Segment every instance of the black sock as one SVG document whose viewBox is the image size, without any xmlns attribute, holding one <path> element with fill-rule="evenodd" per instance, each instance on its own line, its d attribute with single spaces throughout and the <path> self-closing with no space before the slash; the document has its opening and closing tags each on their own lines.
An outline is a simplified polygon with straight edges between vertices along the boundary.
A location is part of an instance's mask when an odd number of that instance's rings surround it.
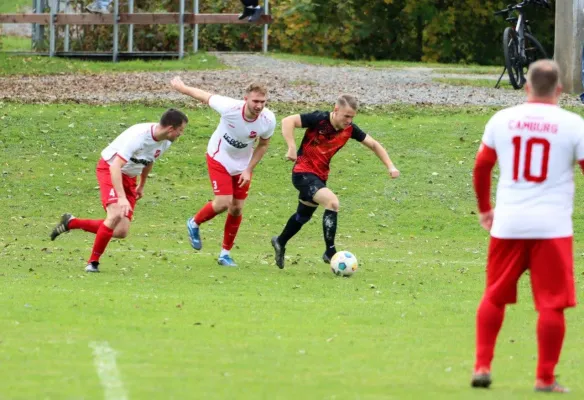
<svg viewBox="0 0 584 400">
<path fill-rule="evenodd" d="M 326 253 L 328 257 L 332 257 L 336 253 L 335 244 L 335 238 L 337 226 L 337 218 L 338 212 L 326 209 L 323 215 L 323 228 L 324 238 L 326 246 Z"/>
<path fill-rule="evenodd" d="M 278 241 L 281 246 L 285 247 L 286 243 L 297 233 L 299 232 L 303 225 L 304 224 L 297 220 L 296 213 L 294 213 L 289 219 L 281 234 L 278 237 Z"/>
</svg>

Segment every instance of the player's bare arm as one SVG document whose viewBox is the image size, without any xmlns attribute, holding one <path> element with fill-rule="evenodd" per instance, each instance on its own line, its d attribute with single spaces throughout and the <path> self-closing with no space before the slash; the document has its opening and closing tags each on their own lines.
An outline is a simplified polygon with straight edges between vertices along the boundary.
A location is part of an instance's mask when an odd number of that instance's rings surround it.
<svg viewBox="0 0 584 400">
<path fill-rule="evenodd" d="M 266 139 L 260 138 L 254 150 L 252 157 L 248 166 L 241 175 L 238 181 L 238 185 L 241 187 L 247 184 L 251 179 L 251 175 L 255 167 L 260 161 L 263 157 L 267 151 L 270 142 L 270 138 Z"/>
<path fill-rule="evenodd" d="M 139 184 L 136 189 L 136 195 L 137 193 L 136 199 L 138 200 L 143 197 L 144 189 L 145 184 L 149 174 L 151 171 L 153 167 L 153 163 L 151 163 L 143 169 L 141 174 L 140 176 L 140 180 Z"/>
<path fill-rule="evenodd" d="M 115 190 L 118 197 L 118 201 L 117 204 L 120 210 L 120 217 L 126 216 L 129 212 L 131 207 L 129 202 L 126 197 L 125 192 L 122 181 L 122 174 L 121 169 L 127 163 L 120 157 L 115 157 L 110 167 L 110 172 L 112 184 Z"/>
<path fill-rule="evenodd" d="M 209 102 L 209 98 L 213 95 L 210 93 L 197 88 L 185 85 L 181 78 L 177 76 L 171 80 L 171 85 L 174 89 L 183 94 L 190 96 L 203 103 L 208 104 Z"/>
<path fill-rule="evenodd" d="M 388 170 L 389 176 L 393 179 L 398 178 L 400 174 L 399 170 L 395 167 L 388 154 L 384 147 L 378 142 L 369 135 L 368 134 L 364 140 L 361 143 L 375 153 L 377 157 L 381 160 Z"/>
<path fill-rule="evenodd" d="M 288 146 L 288 150 L 286 156 L 287 160 L 296 161 L 297 157 L 297 151 L 296 144 L 294 136 L 294 128 L 302 128 L 301 118 L 299 114 L 295 114 L 284 118 L 282 121 L 282 134 Z"/>
</svg>

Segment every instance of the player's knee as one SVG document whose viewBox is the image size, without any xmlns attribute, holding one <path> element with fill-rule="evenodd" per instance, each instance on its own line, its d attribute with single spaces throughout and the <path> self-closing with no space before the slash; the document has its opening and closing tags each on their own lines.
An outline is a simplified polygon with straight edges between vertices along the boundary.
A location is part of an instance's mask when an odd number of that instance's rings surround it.
<svg viewBox="0 0 584 400">
<path fill-rule="evenodd" d="M 129 229 L 126 227 L 122 228 L 116 228 L 114 231 L 113 237 L 116 238 L 121 239 L 126 238 L 129 234 Z"/>
<path fill-rule="evenodd" d="M 241 206 L 231 205 L 229 208 L 229 213 L 234 216 L 238 217 L 238 216 L 242 215 L 242 213 L 243 207 Z"/>
<path fill-rule="evenodd" d="M 295 217 L 296 221 L 302 224 L 304 224 L 308 222 L 311 218 L 313 214 L 316 210 L 316 207 L 311 207 L 306 205 L 302 203 L 299 203 Z"/>
<path fill-rule="evenodd" d="M 230 199 L 223 199 L 216 201 L 213 207 L 216 212 L 219 213 L 225 212 L 227 210 L 232 206 L 232 200 Z"/>
<path fill-rule="evenodd" d="M 330 200 L 325 208 L 330 210 L 333 211 L 338 212 L 340 206 L 338 198 L 334 197 L 336 198 Z"/>
</svg>

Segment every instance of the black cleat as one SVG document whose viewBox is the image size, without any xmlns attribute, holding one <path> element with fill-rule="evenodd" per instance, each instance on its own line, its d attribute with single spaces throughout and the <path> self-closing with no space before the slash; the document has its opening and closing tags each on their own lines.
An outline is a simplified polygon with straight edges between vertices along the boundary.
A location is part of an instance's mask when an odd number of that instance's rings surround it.
<svg viewBox="0 0 584 400">
<path fill-rule="evenodd" d="M 570 391 L 568 388 L 561 385 L 556 381 L 549 385 L 545 385 L 542 381 L 538 380 L 537 379 L 534 389 L 537 392 L 544 392 L 565 393 L 569 393 Z"/>
<path fill-rule="evenodd" d="M 238 17 L 239 20 L 242 20 L 249 17 L 253 16 L 254 12 L 255 9 L 252 7 L 244 7 L 243 11 Z"/>
<path fill-rule="evenodd" d="M 475 388 L 489 388 L 492 382 L 491 377 L 490 371 L 489 371 L 485 369 L 481 369 L 473 373 L 471 382 L 471 386 Z"/>
<path fill-rule="evenodd" d="M 331 260 L 331 257 L 328 256 L 326 252 L 325 252 L 322 257 L 323 261 L 328 264 L 330 264 Z"/>
<path fill-rule="evenodd" d="M 257 22 L 260 18 L 263 13 L 264 9 L 262 9 L 264 8 L 259 6 L 254 9 L 251 15 L 248 19 L 249 22 Z"/>
<path fill-rule="evenodd" d="M 285 268 L 284 267 L 285 258 L 284 257 L 285 253 L 285 249 L 278 241 L 278 236 L 274 236 L 271 240 L 271 243 L 275 251 L 275 257 L 276 265 L 281 269 Z"/>
<path fill-rule="evenodd" d="M 99 262 L 95 261 L 91 261 L 93 262 L 89 262 L 85 268 L 85 272 L 95 273 L 99 273 Z"/>
<path fill-rule="evenodd" d="M 55 227 L 52 231 L 50 235 L 51 240 L 53 241 L 61 234 L 69 231 L 68 223 L 69 225 L 70 220 L 74 218 L 71 214 L 67 213 L 66 213 L 64 214 L 63 214 L 59 223 Z"/>
</svg>

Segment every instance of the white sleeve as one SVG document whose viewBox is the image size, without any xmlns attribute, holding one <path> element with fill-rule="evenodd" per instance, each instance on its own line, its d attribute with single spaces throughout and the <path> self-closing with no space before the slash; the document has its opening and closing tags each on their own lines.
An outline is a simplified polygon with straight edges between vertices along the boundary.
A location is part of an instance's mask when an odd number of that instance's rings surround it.
<svg viewBox="0 0 584 400">
<path fill-rule="evenodd" d="M 584 120 L 580 118 L 577 127 L 577 132 L 575 151 L 575 157 L 577 162 L 580 161 L 584 160 Z"/>
<path fill-rule="evenodd" d="M 130 159 L 140 148 L 142 144 L 142 135 L 132 135 L 128 130 L 120 135 L 120 139 L 116 150 L 118 155 L 123 158 L 127 163 Z"/>
<path fill-rule="evenodd" d="M 273 136 L 276 125 L 275 115 L 272 115 L 269 122 L 268 129 L 259 136 L 263 139 L 268 139 L 272 136 Z"/>
<path fill-rule="evenodd" d="M 482 138 L 482 143 L 483 143 L 487 146 L 495 150 L 494 124 L 495 125 L 493 121 L 495 117 L 492 117 L 486 124 Z"/>
<path fill-rule="evenodd" d="M 213 94 L 209 99 L 209 106 L 222 115 L 232 108 L 239 105 L 240 101 L 232 98 L 227 97 Z"/>
</svg>

